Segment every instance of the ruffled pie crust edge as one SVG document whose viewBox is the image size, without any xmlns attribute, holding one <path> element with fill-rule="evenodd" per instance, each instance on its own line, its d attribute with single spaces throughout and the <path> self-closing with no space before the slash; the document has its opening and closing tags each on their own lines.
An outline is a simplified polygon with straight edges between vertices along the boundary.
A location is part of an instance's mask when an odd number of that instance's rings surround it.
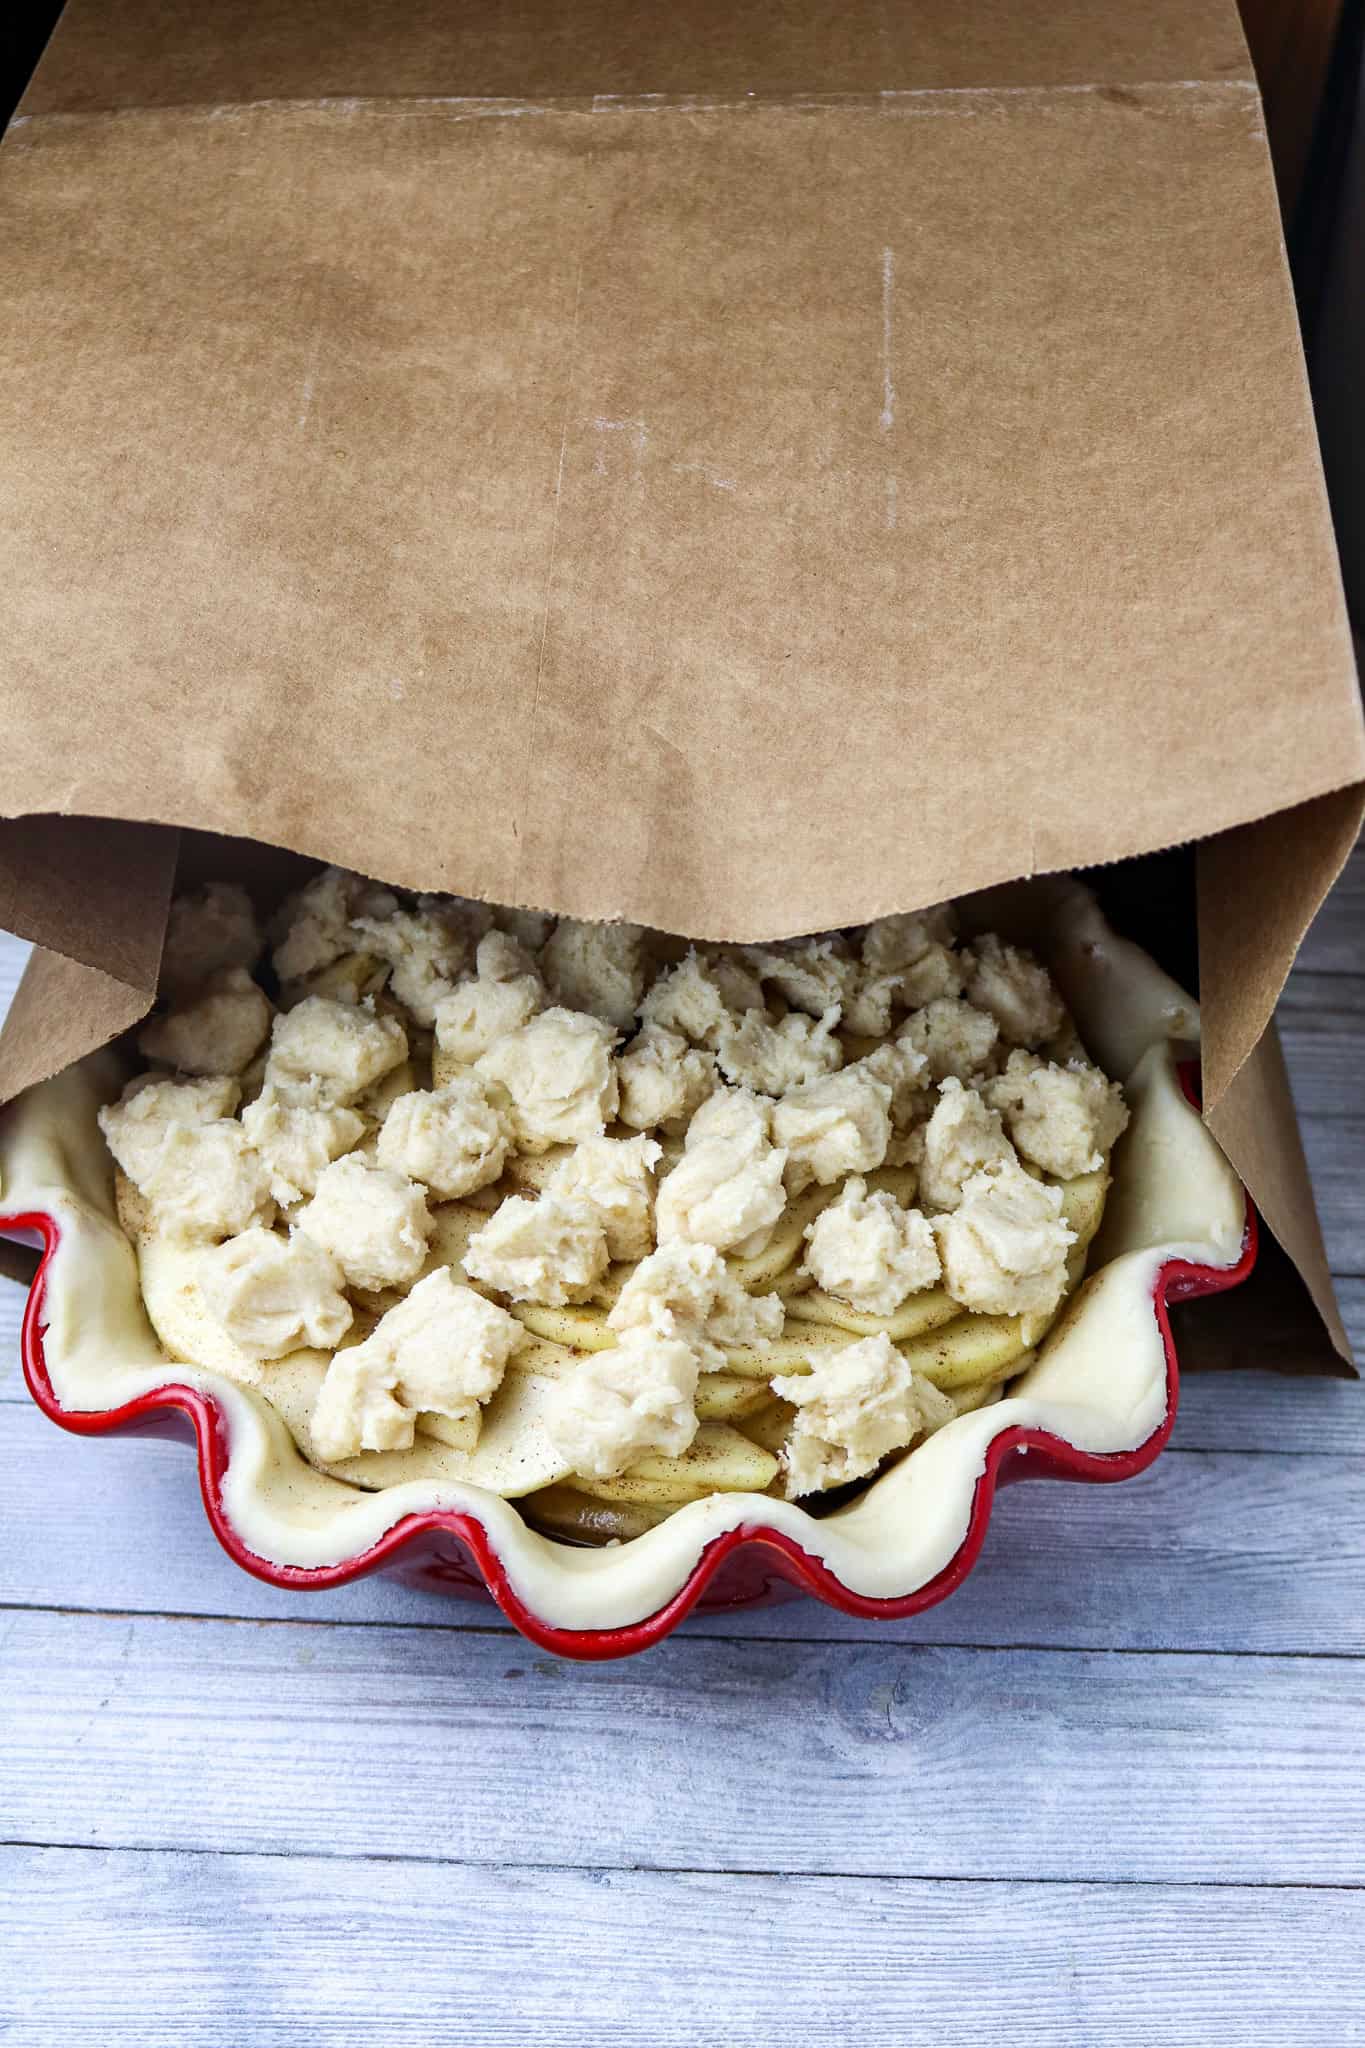
<svg viewBox="0 0 1365 2048">
<path fill-rule="evenodd" d="M 1128 1085 L 1134 1121 L 1115 1158 L 1115 1182 L 1085 1284 L 1027 1372 L 998 1404 L 955 1419 L 838 1512 L 821 1518 L 766 1496 L 717 1495 L 691 1504 L 628 1545 L 576 1550 L 530 1529 L 511 1504 L 470 1486 L 414 1483 L 364 1495 L 307 1467 L 264 1397 L 210 1372 L 166 1365 L 142 1310 L 134 1253 L 113 1218 L 111 1175 L 93 1111 L 118 1083 L 114 1061 L 103 1053 L 25 1095 L 0 1119 L 0 1229 L 35 1232 L 43 1245 L 21 1332 L 24 1372 L 35 1401 L 53 1421 L 80 1435 L 147 1433 L 195 1441 L 204 1508 L 219 1543 L 245 1569 L 275 1586 L 320 1589 L 384 1568 L 459 1592 L 486 1590 L 524 1635 L 552 1652 L 588 1659 L 632 1654 L 663 1638 L 695 1605 L 738 1605 L 793 1586 L 846 1613 L 872 1618 L 909 1616 L 945 1599 L 969 1574 L 983 1546 L 997 1486 L 1025 1476 L 1115 1482 L 1147 1469 L 1169 1439 L 1178 1395 L 1178 1363 L 1167 1312 L 1170 1302 L 1233 1287 L 1253 1268 L 1257 1225 L 1246 1196 L 1193 1106 L 1193 1062 L 1177 1072 L 1176 1053 L 1197 1039 L 1197 1010 L 1145 955 L 1109 931 L 1088 893 L 1071 883 L 1042 883 L 978 898 L 977 923 L 1029 941 L 1048 958 L 1093 1053 Z"/>
</svg>

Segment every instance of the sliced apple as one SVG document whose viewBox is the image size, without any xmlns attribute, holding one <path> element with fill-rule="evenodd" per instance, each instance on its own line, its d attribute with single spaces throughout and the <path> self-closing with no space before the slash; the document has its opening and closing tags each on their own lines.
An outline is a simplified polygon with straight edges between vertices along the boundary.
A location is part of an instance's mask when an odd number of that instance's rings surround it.
<svg viewBox="0 0 1365 2048">
<path fill-rule="evenodd" d="M 1100 1227 L 1111 1179 L 1106 1166 L 1087 1174 L 1056 1184 L 1062 1191 L 1062 1216 L 1075 1233 L 1076 1239 L 1066 1258 L 1066 1282 L 1061 1298 L 1051 1311 L 1023 1317 L 1021 1327 L 1026 1343 L 1031 1347 L 1039 1345 L 1056 1322 L 1067 1302 L 1085 1277 L 1089 1247 Z"/>
<path fill-rule="evenodd" d="M 508 1361 L 508 1369 L 535 1374 L 550 1378 L 562 1378 L 578 1368 L 585 1356 L 583 1352 L 526 1332 L 524 1339 L 512 1353 Z"/>
<path fill-rule="evenodd" d="M 837 1194 L 837 1188 L 816 1186 L 789 1203 L 764 1250 L 748 1258 L 730 1258 L 727 1262 L 733 1275 L 747 1291 L 769 1291 L 780 1277 L 797 1268 L 804 1251 L 804 1231 Z"/>
<path fill-rule="evenodd" d="M 726 1347 L 726 1372 L 753 1381 L 767 1382 L 775 1374 L 809 1369 L 812 1360 L 824 1353 L 843 1348 L 858 1340 L 853 1334 L 824 1324 L 789 1325 L 783 1335 L 764 1345 L 747 1345 Z"/>
<path fill-rule="evenodd" d="M 215 1372 L 260 1391 L 277 1411 L 305 1457 L 325 1471 L 370 1490 L 412 1479 L 464 1481 L 509 1497 L 567 1476 L 568 1466 L 545 1437 L 541 1423 L 555 1381 L 548 1374 L 509 1373 L 479 1420 L 459 1423 L 426 1414 L 417 1417 L 418 1439 L 408 1451 L 367 1452 L 336 1464 L 327 1464 L 313 1455 L 310 1418 L 332 1355 L 305 1347 L 277 1361 L 255 1361 L 233 1344 L 204 1306 L 197 1271 L 204 1250 L 151 1234 L 138 1244 L 139 1268 L 148 1315 L 164 1349 L 173 1360 Z M 355 1327 L 345 1343 L 358 1340 L 368 1325 Z"/>
<path fill-rule="evenodd" d="M 281 990 L 283 1006 L 288 1009 L 307 997 L 319 996 L 355 1003 L 383 987 L 389 972 L 388 964 L 372 955 L 357 950 L 342 955 L 325 966 L 285 984 Z"/>
<path fill-rule="evenodd" d="M 910 1296 L 891 1316 L 875 1316 L 855 1310 L 846 1302 L 817 1288 L 787 1301 L 787 1318 L 836 1327 L 861 1337 L 886 1334 L 895 1342 L 919 1336 L 962 1315 L 963 1309 L 941 1287 Z"/>
<path fill-rule="evenodd" d="M 768 1397 L 766 1388 L 761 1381 L 719 1373 L 701 1374 L 699 1378 L 696 1401 L 696 1413 L 702 1421 L 734 1422 L 752 1413 L 764 1405 Z"/>
<path fill-rule="evenodd" d="M 773 1395 L 760 1412 L 745 1418 L 740 1426 L 744 1434 L 753 1442 L 771 1455 L 777 1456 L 786 1442 L 798 1411 L 793 1404 Z"/>
<path fill-rule="evenodd" d="M 949 1394 L 957 1414 L 961 1415 L 973 1412 L 999 1399 L 1004 1390 L 1004 1379 L 983 1381 L 975 1385 L 959 1388 Z"/>
<path fill-rule="evenodd" d="M 808 1292 L 814 1287 L 812 1276 L 802 1267 L 790 1267 L 783 1273 L 778 1275 L 769 1285 L 767 1291 L 777 1294 L 784 1301 L 796 1295 Z"/>
<path fill-rule="evenodd" d="M 868 1173 L 865 1178 L 869 1192 L 883 1191 L 891 1193 L 898 1203 L 907 1208 L 914 1204 L 918 1186 L 918 1175 L 912 1167 L 883 1166 Z"/>
<path fill-rule="evenodd" d="M 992 1317 L 970 1314 L 943 1328 L 918 1339 L 899 1342 L 897 1347 L 912 1367 L 945 1392 L 1023 1371 L 1032 1357 L 1019 1317 Z"/>
<path fill-rule="evenodd" d="M 222 1374 L 244 1386 L 260 1383 L 264 1366 L 234 1343 L 207 1309 L 198 1280 L 206 1246 L 184 1244 L 145 1228 L 135 1239 L 143 1300 L 150 1320 L 164 1351 L 175 1361 Z M 323 1372 L 331 1354 L 319 1351 L 307 1354 L 319 1360 Z M 120 1222 L 130 1229 L 120 1191 Z"/>
<path fill-rule="evenodd" d="M 777 1460 L 736 1429 L 722 1422 L 703 1422 L 690 1448 L 678 1457 L 646 1456 L 617 1480 L 576 1479 L 576 1484 L 595 1498 L 619 1502 L 655 1505 L 677 1503 L 717 1491 L 762 1492 L 777 1474 Z"/>
<path fill-rule="evenodd" d="M 1076 1249 L 1085 1250 L 1098 1232 L 1112 1178 L 1106 1165 L 1089 1173 L 1058 1183 L 1062 1194 L 1062 1215 L 1076 1236 Z"/>
<path fill-rule="evenodd" d="M 337 1477 L 371 1491 L 411 1481 L 466 1483 L 510 1499 L 568 1477 L 569 1466 L 544 1433 L 544 1420 L 555 1391 L 555 1381 L 543 1375 L 510 1372 L 484 1410 L 476 1444 L 470 1451 L 420 1434 L 410 1449 L 362 1453 L 337 1463 L 325 1463 L 311 1454 L 308 1426 L 321 1375 L 297 1353 L 266 1369 L 261 1390 L 280 1411 L 310 1462 Z"/>
<path fill-rule="evenodd" d="M 482 1410 L 475 1408 L 472 1414 L 457 1419 L 431 1412 L 420 1412 L 416 1419 L 416 1431 L 452 1449 L 472 1453 L 477 1447 L 481 1432 Z"/>
<path fill-rule="evenodd" d="M 610 1542 L 625 1542 L 645 1532 L 667 1518 L 677 1505 L 632 1504 L 595 1499 L 568 1484 L 555 1484 L 526 1497 L 521 1504 L 522 1515 L 533 1528 L 558 1539 L 596 1546 Z"/>
<path fill-rule="evenodd" d="M 558 1307 L 526 1302 L 510 1303 L 510 1312 L 532 1333 L 569 1348 L 581 1351 L 596 1351 L 611 1348 L 616 1344 L 616 1333 L 607 1326 L 605 1309 L 585 1304 L 572 1304 Z"/>
</svg>

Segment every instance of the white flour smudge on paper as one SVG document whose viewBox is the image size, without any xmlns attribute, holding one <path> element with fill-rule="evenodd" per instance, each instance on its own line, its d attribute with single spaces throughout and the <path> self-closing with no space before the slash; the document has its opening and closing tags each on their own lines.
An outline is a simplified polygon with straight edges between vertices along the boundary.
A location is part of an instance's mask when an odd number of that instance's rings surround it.
<svg viewBox="0 0 1365 2048">
<path fill-rule="evenodd" d="M 894 258 L 892 249 L 888 246 L 882 252 L 882 406 L 879 423 L 884 432 L 894 425 L 896 397 L 893 376 L 892 352 L 893 332 Z"/>
</svg>

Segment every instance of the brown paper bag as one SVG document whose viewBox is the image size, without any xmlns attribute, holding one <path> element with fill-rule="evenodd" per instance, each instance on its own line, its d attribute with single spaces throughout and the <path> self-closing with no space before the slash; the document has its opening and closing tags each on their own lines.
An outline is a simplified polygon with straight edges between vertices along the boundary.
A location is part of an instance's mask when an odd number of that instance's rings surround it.
<svg viewBox="0 0 1365 2048">
<path fill-rule="evenodd" d="M 242 0 L 72 0 L 0 154 L 0 493 L 4 733 L 0 919 L 42 944 L 0 1049 L 0 1091 L 12 1092 L 125 1027 L 151 999 L 179 826 L 233 834 L 407 884 L 719 937 L 760 938 L 859 921 L 1039 870 L 1109 862 L 1197 837 L 1207 1114 L 1318 1305 L 1295 1355 L 1343 1346 L 1283 1078 L 1264 1030 L 1296 945 L 1357 830 L 1365 744 L 1257 93 L 1231 0 L 963 9 L 949 1 L 741 9 L 699 0 L 661 11 L 605 0 L 574 7 Z"/>
</svg>

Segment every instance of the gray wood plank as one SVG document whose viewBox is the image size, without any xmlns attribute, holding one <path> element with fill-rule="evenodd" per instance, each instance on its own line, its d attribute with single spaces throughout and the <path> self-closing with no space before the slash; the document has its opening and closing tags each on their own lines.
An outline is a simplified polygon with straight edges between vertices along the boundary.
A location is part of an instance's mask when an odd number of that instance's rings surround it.
<svg viewBox="0 0 1365 2048">
<path fill-rule="evenodd" d="M 661 2048 L 760 2048 L 794 2037 L 817 2048 L 870 2039 L 908 2048 L 1006 2048 L 1030 2038 L 1061 2048 L 1189 2048 L 1292 2048 L 1361 2042 L 1365 1988 L 1365 1897 L 1359 1892 L 895 1881 L 512 1868 L 497 1872 L 370 1861 L 14 1850 L 0 1852 L 0 1900 L 17 1967 L 0 1990 L 0 2030 L 27 2048 L 68 2048 L 73 2039 L 97 2038 L 107 2048 L 210 2048 L 245 2037 L 257 2048 L 428 2048 L 434 2041 L 556 2048 L 649 2041 Z M 63 1967 L 78 1928 L 83 1967 Z"/>
<path fill-rule="evenodd" d="M 0 1401 L 13 1394 L 19 1385 L 17 1358 L 18 1331 L 23 1299 L 22 1293 L 4 1273 L 0 1273 Z M 12 934 L 0 929 L 0 1024 L 4 1019 L 32 948 Z"/>
<path fill-rule="evenodd" d="M 922 1617 L 896 1624 L 843 1617 L 811 1599 L 741 1614 L 718 1613 L 689 1624 L 697 1632 L 745 1637 L 1273 1652 L 1365 1652 L 1365 1448 L 1365 1400 L 1355 1408 L 1354 1455 L 1168 1452 L 1150 1473 L 1116 1488 L 1033 1482 L 999 1494 L 983 1558 L 955 1597 Z M 500 1626 L 492 1607 L 376 1578 L 310 1596 L 268 1587 L 238 1569 L 219 1548 L 205 1522 L 188 1447 L 137 1440 L 86 1441 L 60 1433 L 35 1410 L 14 1407 L 0 1420 L 0 1492 L 9 1528 L 24 1534 L 0 1546 L 0 1602 L 23 1606 L 296 1620 L 413 1621 L 449 1628 Z"/>
<path fill-rule="evenodd" d="M 19 1337 L 26 1290 L 0 1274 L 0 1401 L 27 1399 L 20 1364 Z"/>
<path fill-rule="evenodd" d="M 32 949 L 30 945 L 5 930 L 0 930 L 0 1021 L 5 1016 Z"/>
<path fill-rule="evenodd" d="M 1365 970 L 1365 841 L 1360 842 L 1353 851 L 1338 882 L 1324 904 L 1306 938 L 1298 963 L 1299 970 L 1320 973 L 1359 973 Z"/>
<path fill-rule="evenodd" d="M 221 1597 L 201 1602 L 180 1597 L 140 1551 L 128 1517 L 128 1502 L 139 1501 L 151 1469 L 128 1464 L 129 1458 L 157 1458 L 154 1483 L 162 1489 L 162 1505 L 179 1531 L 176 1555 L 195 1555 L 206 1540 L 191 1477 L 172 1447 L 87 1445 L 54 1435 L 31 1471 L 43 1474 L 47 1501 L 76 1497 L 78 1512 L 63 1511 L 63 1528 L 80 1533 L 90 1555 L 109 1562 L 109 1531 L 123 1516 L 131 1542 L 111 1546 L 129 1568 L 115 1577 L 116 1604 L 143 1606 L 163 1600 L 176 1607 L 208 1605 L 212 1611 L 237 1612 L 239 1603 L 225 1597 L 225 1585 L 234 1585 L 282 1602 L 282 1611 L 295 1611 L 292 1601 L 257 1588 L 234 1571 L 212 1545 L 200 1560 L 198 1578 L 207 1573 Z M 1353 1398 L 1356 1389 L 1238 1374 L 1236 1391 L 1221 1381 L 1190 1381 L 1175 1443 L 1193 1448 L 1270 1450 L 1282 1455 L 1297 1451 L 1328 1455 L 1360 1445 Z M 1320 1197 L 1338 1259 L 1350 1259 L 1365 1236 L 1357 1128 L 1336 1120 L 1309 1117 L 1306 1127 L 1318 1174 Z M 1322 1100 L 1344 1071 L 1338 1030 L 1304 1022 L 1296 1045 L 1291 1028 L 1290 1056 L 1298 1055 L 1297 1076 L 1308 1060 L 1309 1099 Z M 27 1402 L 17 1361 L 17 1330 L 23 1295 L 12 1283 L 0 1282 L 0 1402 Z M 1032 1488 L 1003 1501 L 996 1527 L 997 1546 L 1015 1513 L 1025 1522 L 1023 1539 L 1027 1549 L 1040 1522 L 1045 1533 L 1036 1548 L 1041 1564 L 1056 1555 L 1050 1516 Z M 1329 1019 L 1348 1020 L 1355 1014 L 1349 1001 L 1332 1004 L 1333 977 L 1321 975 L 1294 1015 L 1311 1020 L 1315 1005 L 1326 1005 Z M 1342 1303 L 1358 1344 L 1365 1340 L 1365 1280 L 1347 1278 L 1341 1283 Z M 358 1603 L 366 1618 L 393 1613 L 393 1590 L 387 1587 L 374 1600 L 374 1583 L 327 1597 Z M 968 1595 L 961 1595 L 948 1612 L 958 1612 L 988 1581 L 994 1549 Z M 1067 1524 L 1084 1546 L 1092 1517 L 1067 1511 Z M 103 1503 L 104 1533 L 91 1529 L 87 1505 L 96 1496 Z M 0 944 L 0 977 L 16 965 L 17 943 Z M 118 1456 L 117 1489 L 110 1491 L 113 1469 L 92 1463 L 113 1453 Z M 970 1640 L 981 1640 L 985 1615 L 974 1621 Z M 806 1613 L 809 1603 L 781 1611 L 787 1627 L 793 1612 Z M 400 1603 L 414 1597 L 426 1611 L 426 1596 L 398 1593 Z M 98 1468 L 102 1476 L 92 1495 L 90 1477 Z M 1162 1485 L 1168 1485 L 1169 1458 L 1162 1467 Z M 1295 982 L 1313 982 L 1315 977 L 1296 974 Z M 1068 1489 L 1057 1501 L 1080 1498 Z M 68 1462 L 73 1455 L 83 1461 L 79 1470 Z M 445 1615 L 449 1605 L 438 1601 L 436 1612 Z M 1040 1501 L 1036 1511 L 1025 1509 L 1029 1500 Z M 1109 1496 L 1089 1496 L 1088 1506 Z M 1086 1633 L 1081 1640 L 1104 1640 Z"/>
<path fill-rule="evenodd" d="M 0 1639 L 8 1682 L 0 1714 L 0 1809 L 15 1843 L 411 1857 L 473 1864 L 725 1870 L 836 1875 L 1354 1885 L 1361 1881 L 1365 1783 L 1357 1762 L 1365 1667 L 1353 1660 L 1057 1653 L 672 1638 L 643 1658 L 573 1667 L 495 1634 L 131 1618 L 112 1628 L 104 1618 L 9 1612 Z"/>
<path fill-rule="evenodd" d="M 1276 1016 L 1300 1115 L 1365 1117 L 1365 972 L 1349 974 L 1314 973 L 1296 969 L 1288 982 Z"/>
<path fill-rule="evenodd" d="M 1308 1116 L 1299 1119 L 1330 1267 L 1336 1276 L 1365 1277 L 1365 1118 Z"/>
<path fill-rule="evenodd" d="M 1338 1275 L 1334 1277 L 1334 1285 L 1343 1320 L 1357 1360 L 1365 1361 L 1365 1277 Z"/>
<path fill-rule="evenodd" d="M 1169 1455 L 1188 1450 L 1365 1455 L 1365 1380 L 1311 1379 L 1265 1371 L 1189 1374 L 1182 1383 L 1179 1413 Z M 1365 1281 L 1342 1282 L 1343 1305 L 1359 1351 L 1365 1356 Z"/>
</svg>

